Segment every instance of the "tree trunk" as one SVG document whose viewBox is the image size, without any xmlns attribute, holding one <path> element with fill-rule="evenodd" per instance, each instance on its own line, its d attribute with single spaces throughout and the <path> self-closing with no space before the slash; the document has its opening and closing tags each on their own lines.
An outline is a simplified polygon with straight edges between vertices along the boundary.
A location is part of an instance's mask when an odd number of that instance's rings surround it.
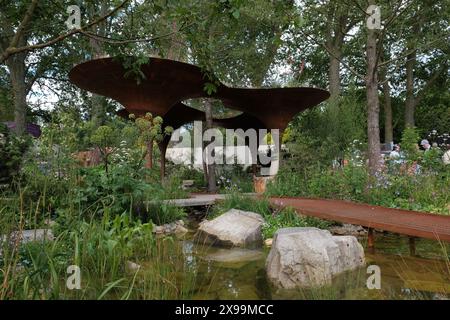
<svg viewBox="0 0 450 320">
<path fill-rule="evenodd" d="M 106 101 L 105 97 L 96 94 L 92 94 L 91 102 L 92 104 L 91 114 L 91 118 L 94 123 L 96 127 L 98 127 L 104 124 L 106 120 Z M 104 54 L 104 49 L 101 42 L 91 37 L 89 40 L 92 55 L 93 59 L 101 58 Z M 94 32 L 99 34 L 101 36 L 106 36 L 106 23 L 102 22 L 97 26 L 94 27 Z M 104 16 L 108 10 L 108 1 L 103 0 L 100 4 L 100 15 Z M 95 5 L 91 9 L 91 17 L 95 16 L 98 13 Z"/>
<path fill-rule="evenodd" d="M 98 127 L 104 124 L 106 119 L 105 120 L 106 112 L 106 101 L 104 97 L 96 94 L 92 94 L 91 101 L 92 105 L 91 116 L 93 122 L 94 122 L 96 127 Z"/>
<path fill-rule="evenodd" d="M 6 62 L 10 75 L 10 80 L 12 85 L 14 100 L 14 111 L 15 131 L 17 135 L 21 135 L 25 133 L 26 127 L 26 121 L 27 107 L 26 98 L 27 94 L 26 73 L 26 68 L 25 63 L 26 53 L 18 53 L 18 54 L 11 56 Z"/>
<path fill-rule="evenodd" d="M 373 178 L 379 169 L 380 163 L 380 143 L 379 120 L 379 106 L 378 87 L 377 64 L 377 30 L 373 29 L 368 29 L 366 54 L 367 66 L 366 85 L 366 89 L 368 112 L 368 147 L 369 169 L 369 173 Z"/>
<path fill-rule="evenodd" d="M 407 56 L 406 69 L 406 91 L 405 114 L 405 126 L 409 127 L 413 127 L 415 125 L 415 121 L 414 116 L 416 103 L 414 93 L 414 70 L 416 59 L 416 51 L 415 51 Z"/>
<path fill-rule="evenodd" d="M 385 131 L 384 138 L 384 142 L 387 144 L 392 144 L 393 142 L 393 129 L 392 108 L 392 104 L 390 92 L 390 87 L 389 83 L 386 79 L 386 72 L 384 69 L 381 75 L 381 80 L 383 83 L 384 110 L 384 119 L 385 124 L 384 133 Z"/>
<path fill-rule="evenodd" d="M 332 105 L 339 96 L 341 92 L 340 64 L 340 60 L 342 55 L 342 50 L 345 35 L 354 23 L 349 18 L 348 13 L 338 1 L 329 1 L 328 6 L 328 12 L 326 16 L 328 23 L 326 34 L 326 44 L 329 52 L 329 65 L 328 74 L 330 97 L 330 101 Z"/>
<path fill-rule="evenodd" d="M 204 155 L 204 151 L 206 147 L 206 143 L 202 140 L 202 164 L 204 176 L 204 182 L 207 187 L 208 183 L 208 170 L 205 159 Z M 206 129 L 206 124 L 204 121 L 202 124 L 202 137 L 204 136 L 204 133 Z"/>
<path fill-rule="evenodd" d="M 215 170 L 215 166 L 214 162 L 207 164 L 208 180 L 208 184 L 207 186 L 208 192 L 216 192 L 217 190 L 216 179 Z M 209 99 L 205 99 L 205 112 L 206 128 L 209 129 L 213 128 L 213 124 L 212 105 L 210 100 Z M 209 154 L 209 150 L 205 150 Z M 214 150 L 212 150 L 213 154 Z"/>
<path fill-rule="evenodd" d="M 339 97 L 341 89 L 340 85 L 341 85 L 340 75 L 339 70 L 340 72 L 340 61 L 337 59 L 340 59 L 341 53 L 340 55 L 340 50 L 333 48 L 332 50 L 334 55 L 330 55 L 329 78 L 330 101 L 333 102 L 335 101 L 337 97 Z"/>
<path fill-rule="evenodd" d="M 166 155 L 167 148 L 168 144 L 167 142 L 163 140 L 158 144 L 160 151 L 160 176 L 161 182 L 163 182 L 165 177 Z"/>
<path fill-rule="evenodd" d="M 392 104 L 390 92 L 390 86 L 388 82 L 387 82 L 383 84 L 384 99 L 385 99 L 384 103 L 385 123 L 385 143 L 390 144 L 394 143 L 393 142 L 393 127 L 392 108 Z"/>
<path fill-rule="evenodd" d="M 180 44 L 179 33 L 176 31 L 178 30 L 176 21 L 172 21 L 172 30 L 173 34 L 171 38 L 170 44 L 167 55 L 167 59 L 175 60 L 179 60 L 180 58 L 181 51 Z"/>
<path fill-rule="evenodd" d="M 146 162 L 145 166 L 146 168 L 151 169 L 153 168 L 153 140 L 149 142 L 148 141 L 147 146 Z"/>
</svg>

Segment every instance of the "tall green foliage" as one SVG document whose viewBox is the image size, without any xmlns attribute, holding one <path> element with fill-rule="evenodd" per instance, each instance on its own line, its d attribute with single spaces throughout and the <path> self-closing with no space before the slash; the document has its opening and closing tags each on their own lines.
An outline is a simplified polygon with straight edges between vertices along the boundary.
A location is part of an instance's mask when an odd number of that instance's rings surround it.
<svg viewBox="0 0 450 320">
<path fill-rule="evenodd" d="M 31 141 L 29 137 L 18 137 L 12 134 L 4 124 L 0 123 L 0 184 L 10 183 L 15 176 L 18 175 L 21 165 L 23 161 L 23 156 L 26 151 L 30 145 Z"/>
</svg>

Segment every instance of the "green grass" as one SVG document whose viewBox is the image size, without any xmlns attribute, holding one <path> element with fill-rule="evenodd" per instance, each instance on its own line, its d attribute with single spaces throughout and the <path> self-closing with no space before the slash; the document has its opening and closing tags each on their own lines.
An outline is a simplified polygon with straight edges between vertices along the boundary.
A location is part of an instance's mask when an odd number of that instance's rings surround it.
<svg viewBox="0 0 450 320">
<path fill-rule="evenodd" d="M 188 299 L 192 293 L 192 286 L 195 280 L 195 274 L 186 266 L 183 251 L 169 238 L 157 241 L 153 237 L 150 225 L 135 223 L 125 226 L 122 216 L 115 219 L 81 224 L 78 230 L 68 231 L 59 234 L 55 241 L 34 242 L 18 247 L 3 248 L 0 279 L 3 285 L 0 290 L 0 299 L 158 299 Z M 81 270 L 81 290 L 66 289 L 67 269 L 68 265 L 79 265 Z M 127 273 L 126 269 L 127 261 L 132 261 L 142 265 L 141 270 L 136 273 Z"/>
<path fill-rule="evenodd" d="M 184 254 L 178 244 L 170 238 L 159 240 L 155 239 L 152 232 L 153 226 L 152 222 L 144 223 L 128 212 L 119 215 L 113 214 L 106 205 L 100 214 L 90 211 L 82 214 L 74 207 L 67 207 L 55 216 L 56 224 L 52 228 L 56 237 L 54 241 L 33 242 L 21 245 L 16 241 L 4 241 L 0 243 L 0 299 L 160 299 L 183 299 L 191 297 L 195 274 L 185 262 Z M 7 235 L 14 231 L 44 226 L 37 217 L 42 211 L 42 200 L 32 204 L 25 205 L 21 196 L 0 199 L 0 235 Z M 67 267 L 71 265 L 77 265 L 81 268 L 82 290 L 70 290 L 66 288 Z M 142 264 L 142 269 L 136 274 L 126 272 L 127 260 Z M 165 217 L 169 221 L 176 216 Z M 161 214 L 167 214 L 167 208 Z M 178 219 L 179 212 L 175 211 Z"/>
</svg>

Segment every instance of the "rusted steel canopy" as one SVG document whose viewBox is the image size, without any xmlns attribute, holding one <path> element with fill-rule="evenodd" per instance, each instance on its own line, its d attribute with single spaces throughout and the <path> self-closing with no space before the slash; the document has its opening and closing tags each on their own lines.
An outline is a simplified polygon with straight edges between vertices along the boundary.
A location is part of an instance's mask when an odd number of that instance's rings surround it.
<svg viewBox="0 0 450 320">
<path fill-rule="evenodd" d="M 266 129 L 266 126 L 257 118 L 245 112 L 234 117 L 222 119 L 214 119 L 214 125 L 218 127 L 222 127 L 228 129 L 244 129 L 242 130 L 253 129 L 257 130 L 260 129 Z"/>
<path fill-rule="evenodd" d="M 293 116 L 306 109 L 315 106 L 329 97 L 329 93 L 325 90 L 312 88 L 287 88 L 253 89 L 233 88 L 220 84 L 216 93 L 208 96 L 204 90 L 206 81 L 200 68 L 193 65 L 171 60 L 156 58 L 151 58 L 147 64 L 141 66 L 141 70 L 145 77 L 139 84 L 134 76 L 126 76 L 127 71 L 120 62 L 110 58 L 104 58 L 87 61 L 76 66 L 69 73 L 69 80 L 80 88 L 114 99 L 122 104 L 130 113 L 141 114 L 148 112 L 163 117 L 167 124 L 176 127 L 185 120 L 197 120 L 200 112 L 184 105 L 180 102 L 192 98 L 213 98 L 220 99 L 226 107 L 244 112 L 244 116 L 237 116 L 234 121 L 226 121 L 227 126 L 234 125 L 242 127 L 249 127 L 244 122 L 250 119 L 253 124 L 267 128 L 284 130 Z"/>
<path fill-rule="evenodd" d="M 313 88 L 266 88 L 256 89 L 230 88 L 225 86 L 218 89 L 217 98 L 222 100 L 225 106 L 237 110 L 242 111 L 257 118 L 268 129 L 277 129 L 284 130 L 295 115 L 307 109 L 315 106 L 329 97 L 329 93 L 325 90 Z"/>
</svg>

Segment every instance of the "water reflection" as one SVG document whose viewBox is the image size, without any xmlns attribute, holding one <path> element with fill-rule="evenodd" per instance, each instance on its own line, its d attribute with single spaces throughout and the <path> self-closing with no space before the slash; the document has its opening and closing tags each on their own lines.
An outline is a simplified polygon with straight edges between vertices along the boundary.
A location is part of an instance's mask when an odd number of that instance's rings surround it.
<svg viewBox="0 0 450 320">
<path fill-rule="evenodd" d="M 204 246 L 194 243 L 191 237 L 180 241 L 188 267 L 197 276 L 193 294 L 193 299 L 442 299 L 450 296 L 450 272 L 448 260 L 448 245 L 442 246 L 436 241 L 419 240 L 417 244 L 417 256 L 413 257 L 409 256 L 407 238 L 388 234 L 378 234 L 376 242 L 377 249 L 375 253 L 366 253 L 367 265 L 372 264 L 379 265 L 381 272 L 381 290 L 368 290 L 366 284 L 368 275 L 365 268 L 360 269 L 345 273 L 334 278 L 331 286 L 321 288 L 284 291 L 271 289 L 265 274 L 265 260 L 269 249 L 249 250 L 236 248 L 232 249 L 226 249 Z"/>
</svg>

